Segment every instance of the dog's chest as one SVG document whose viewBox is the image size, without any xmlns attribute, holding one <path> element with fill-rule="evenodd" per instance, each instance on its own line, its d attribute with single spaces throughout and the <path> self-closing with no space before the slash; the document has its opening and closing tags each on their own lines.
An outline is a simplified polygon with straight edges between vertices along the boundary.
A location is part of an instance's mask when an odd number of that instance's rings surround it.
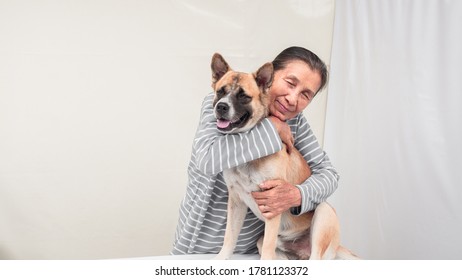
<svg viewBox="0 0 462 280">
<path fill-rule="evenodd" d="M 258 185 L 268 178 L 260 171 L 262 170 L 257 170 L 252 162 L 229 169 L 225 170 L 223 175 L 228 187 L 235 188 L 235 192 L 236 191 L 247 193 L 260 190 L 259 189 Z"/>
<path fill-rule="evenodd" d="M 248 206 L 252 211 L 259 219 L 264 220 L 264 218 L 261 214 L 256 203 L 252 196 L 250 192 L 259 191 L 258 185 L 263 181 L 254 171 L 252 165 L 248 163 L 231 169 L 224 170 L 223 175 L 230 193 L 237 194 L 240 200 Z"/>
<path fill-rule="evenodd" d="M 265 220 L 260 211 L 256 203 L 251 194 L 251 192 L 260 191 L 259 184 L 269 179 L 274 178 L 274 172 L 266 168 L 261 169 L 261 164 L 258 164 L 254 161 L 249 163 L 238 166 L 230 169 L 224 170 L 223 175 L 227 185 L 230 193 L 232 192 L 238 195 L 239 197 L 254 213 L 258 217 L 262 220 Z"/>
<path fill-rule="evenodd" d="M 238 191 L 246 193 L 260 190 L 259 185 L 266 180 L 280 178 L 284 178 L 283 173 L 284 168 L 277 163 L 277 154 L 273 154 L 238 166 L 236 167 L 224 170 L 223 174 L 228 188 L 234 188 Z"/>
</svg>

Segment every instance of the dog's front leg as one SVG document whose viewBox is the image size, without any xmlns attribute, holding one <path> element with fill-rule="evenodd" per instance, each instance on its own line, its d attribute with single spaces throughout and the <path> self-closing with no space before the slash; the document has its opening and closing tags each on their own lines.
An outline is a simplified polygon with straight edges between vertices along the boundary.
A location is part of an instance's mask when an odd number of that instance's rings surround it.
<svg viewBox="0 0 462 280">
<path fill-rule="evenodd" d="M 214 259 L 221 260 L 228 259 L 233 254 L 237 241 L 240 232 L 247 212 L 247 206 L 239 197 L 236 192 L 234 192 L 232 186 L 229 190 L 229 196 L 227 210 L 227 221 L 225 233 L 223 246 L 219 253 Z"/>
<path fill-rule="evenodd" d="M 269 260 L 276 259 L 276 249 L 281 219 L 281 214 L 271 219 L 266 219 L 265 224 L 265 229 L 262 247 L 261 250 L 261 260 Z"/>
</svg>

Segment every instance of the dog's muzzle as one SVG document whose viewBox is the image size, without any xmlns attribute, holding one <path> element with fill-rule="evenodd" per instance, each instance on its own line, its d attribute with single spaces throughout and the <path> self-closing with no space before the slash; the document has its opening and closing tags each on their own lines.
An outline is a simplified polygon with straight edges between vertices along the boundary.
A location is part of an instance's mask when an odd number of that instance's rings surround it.
<svg viewBox="0 0 462 280">
<path fill-rule="evenodd" d="M 229 110 L 229 106 L 228 104 L 223 102 L 219 102 L 216 106 L 216 113 L 220 116 L 226 116 L 228 114 Z"/>
<path fill-rule="evenodd" d="M 225 130 L 230 127 L 231 123 L 229 116 L 230 107 L 228 103 L 224 102 L 220 102 L 216 104 L 215 111 L 217 118 L 217 125 L 218 129 L 223 130 Z"/>
<path fill-rule="evenodd" d="M 220 131 L 225 132 L 229 132 L 243 123 L 249 118 L 250 114 L 247 112 L 243 114 L 240 116 L 235 116 L 233 117 L 229 115 L 235 115 L 235 112 L 231 114 L 231 112 L 230 114 L 231 109 L 229 104 L 225 102 L 219 102 L 215 107 L 215 111 L 217 119 L 217 127 Z"/>
</svg>

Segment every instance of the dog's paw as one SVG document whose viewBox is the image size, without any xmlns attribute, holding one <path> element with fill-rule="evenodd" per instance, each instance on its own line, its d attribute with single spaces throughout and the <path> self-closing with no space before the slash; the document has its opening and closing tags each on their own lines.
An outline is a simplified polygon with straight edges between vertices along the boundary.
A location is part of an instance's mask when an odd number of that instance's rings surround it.
<svg viewBox="0 0 462 280">
<path fill-rule="evenodd" d="M 278 259 L 275 253 L 273 254 L 262 254 L 260 260 L 276 260 Z"/>
<path fill-rule="evenodd" d="M 220 253 L 216 255 L 213 259 L 214 260 L 227 260 L 231 257 L 227 254 Z"/>
</svg>

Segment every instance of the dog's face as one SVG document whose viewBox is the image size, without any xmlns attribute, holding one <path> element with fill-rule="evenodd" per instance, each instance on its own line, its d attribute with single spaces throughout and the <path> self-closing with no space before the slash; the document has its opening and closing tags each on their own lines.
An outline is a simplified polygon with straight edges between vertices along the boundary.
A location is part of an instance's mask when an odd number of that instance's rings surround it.
<svg viewBox="0 0 462 280">
<path fill-rule="evenodd" d="M 266 63 L 256 72 L 252 74 L 233 71 L 220 54 L 214 54 L 211 65 L 212 71 L 212 87 L 215 92 L 215 98 L 213 103 L 215 115 L 217 119 L 217 129 L 223 133 L 234 133 L 246 131 L 252 128 L 262 119 L 268 115 L 268 90 L 271 85 L 273 78 L 273 67 L 271 63 Z"/>
</svg>

